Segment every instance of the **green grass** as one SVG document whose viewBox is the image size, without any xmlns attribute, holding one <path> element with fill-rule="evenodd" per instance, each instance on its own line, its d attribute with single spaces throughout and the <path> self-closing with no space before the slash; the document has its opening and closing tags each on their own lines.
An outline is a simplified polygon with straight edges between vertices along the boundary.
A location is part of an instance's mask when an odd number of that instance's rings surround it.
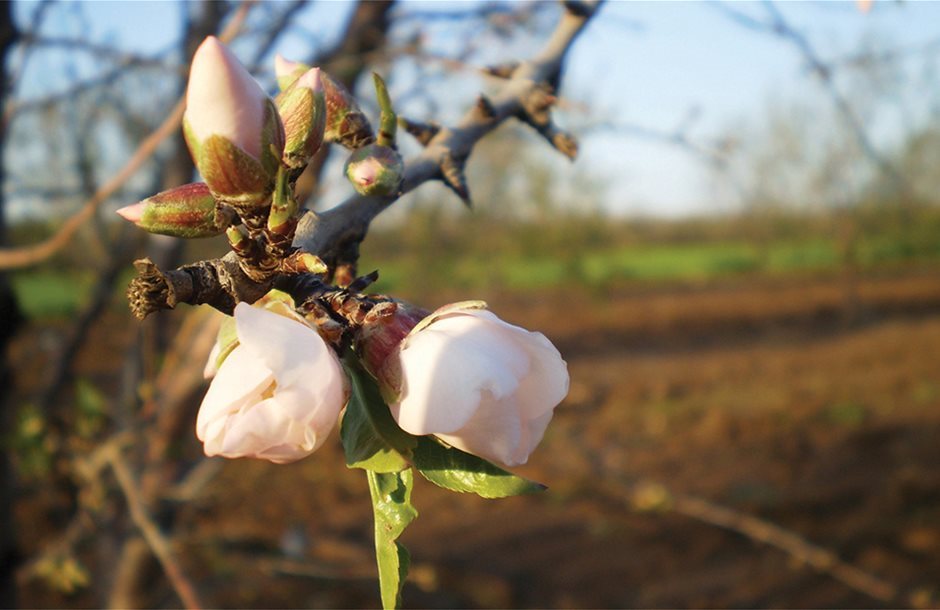
<svg viewBox="0 0 940 610">
<path fill-rule="evenodd" d="M 12 277 L 12 284 L 22 311 L 29 319 L 65 317 L 72 315 L 86 302 L 92 285 L 93 277 L 88 273 L 44 271 L 28 273 L 18 273 Z"/>
<path fill-rule="evenodd" d="M 635 234 L 631 245 L 617 245 L 625 239 L 616 226 L 610 227 L 609 236 L 590 236 L 578 224 L 512 227 L 492 226 L 425 241 L 412 237 L 406 246 L 393 234 L 376 236 L 378 256 L 369 257 L 374 244 L 368 240 L 360 268 L 363 273 L 376 269 L 381 272 L 377 290 L 388 293 L 424 291 L 445 288 L 472 293 L 481 289 L 523 291 L 568 285 L 602 291 L 619 284 L 700 283 L 737 276 L 769 276 L 837 273 L 844 261 L 838 240 L 827 233 L 807 227 L 806 235 L 762 243 L 733 236 L 693 239 L 697 233 L 684 234 L 683 241 L 662 239 L 655 234 Z M 41 270 L 14 274 L 13 283 L 23 309 L 31 318 L 52 318 L 73 315 L 86 302 L 94 277 L 91 272 Z M 905 233 L 891 231 L 869 234 L 856 242 L 854 254 L 855 263 L 862 272 L 905 265 L 940 264 L 940 221 L 933 223 L 920 223 Z"/>
</svg>

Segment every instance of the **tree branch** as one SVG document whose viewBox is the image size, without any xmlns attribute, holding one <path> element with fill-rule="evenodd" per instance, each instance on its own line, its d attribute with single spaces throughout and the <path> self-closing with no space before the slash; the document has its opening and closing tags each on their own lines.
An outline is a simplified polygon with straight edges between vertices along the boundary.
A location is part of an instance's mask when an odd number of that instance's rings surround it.
<svg viewBox="0 0 940 610">
<path fill-rule="evenodd" d="M 554 32 L 536 58 L 517 65 L 495 95 L 487 101 L 488 111 L 481 112 L 478 105 L 468 111 L 455 127 L 443 127 L 429 140 L 421 153 L 407 162 L 402 192 L 406 193 L 431 180 L 446 180 L 449 186 L 455 189 L 454 179 L 445 179 L 445 173 L 451 166 L 451 175 L 462 176 L 464 166 L 476 143 L 510 117 L 531 117 L 534 99 L 543 95 L 546 83 L 558 83 L 564 58 L 571 45 L 601 3 L 570 3 Z M 350 254 L 364 238 L 373 219 L 392 204 L 398 197 L 371 197 L 356 195 L 320 215 L 309 211 L 301 220 L 294 241 L 296 246 L 317 255 L 332 268 L 344 264 L 355 264 L 356 260 L 349 260 Z"/>
<path fill-rule="evenodd" d="M 45 241 L 25 247 L 0 250 L 0 269 L 11 269 L 34 265 L 47 259 L 67 245 L 75 234 L 93 215 L 100 205 L 120 189 L 150 157 L 161 143 L 179 128 L 185 105 L 184 96 L 177 103 L 166 119 L 148 137 L 143 140 L 125 165 L 88 200 L 77 213 L 68 219 L 56 233 Z M 224 41 L 230 41 L 239 33 L 253 1 L 244 0 L 232 19 L 219 37 Z"/>
</svg>

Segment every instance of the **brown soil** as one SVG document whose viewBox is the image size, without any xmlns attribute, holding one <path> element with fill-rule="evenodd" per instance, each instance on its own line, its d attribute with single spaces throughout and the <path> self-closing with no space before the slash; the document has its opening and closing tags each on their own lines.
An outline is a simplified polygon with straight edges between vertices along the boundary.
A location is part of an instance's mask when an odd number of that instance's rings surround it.
<svg viewBox="0 0 940 610">
<path fill-rule="evenodd" d="M 940 568 L 940 281 L 931 274 L 910 274 L 903 277 L 868 278 L 848 288 L 838 280 L 783 281 L 594 294 L 483 295 L 503 318 L 546 332 L 568 360 L 573 385 L 543 443 L 520 473 L 549 485 L 542 495 L 493 501 L 449 493 L 419 481 L 413 499 L 421 515 L 403 536 L 414 562 L 403 600 L 408 607 L 879 607 L 926 601 L 937 594 Z M 282 467 L 243 460 L 227 462 L 198 499 L 183 506 L 177 520 L 184 564 L 211 605 L 225 607 L 369 607 L 378 603 L 372 556 L 370 504 L 362 472 L 345 470 L 336 440 L 305 462 Z M 644 512 L 631 500 L 638 483 L 651 483 L 771 521 L 896 587 L 899 596 L 888 602 L 865 595 L 772 546 L 672 511 Z M 22 592 L 24 605 L 88 605 L 84 597 L 52 598 L 31 585 Z M 163 586 L 155 586 L 154 605 L 178 604 Z M 90 565 L 93 574 L 109 566 Z"/>
</svg>

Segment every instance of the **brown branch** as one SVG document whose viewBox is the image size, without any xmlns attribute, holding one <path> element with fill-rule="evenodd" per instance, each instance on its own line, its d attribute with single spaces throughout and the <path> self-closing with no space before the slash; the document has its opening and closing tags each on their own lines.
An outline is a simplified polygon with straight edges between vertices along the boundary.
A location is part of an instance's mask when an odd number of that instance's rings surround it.
<svg viewBox="0 0 940 610">
<path fill-rule="evenodd" d="M 774 547 L 822 574 L 826 574 L 857 592 L 891 606 L 932 607 L 938 600 L 924 598 L 922 591 L 905 594 L 894 584 L 840 559 L 836 553 L 811 542 L 794 532 L 769 521 L 695 496 L 673 492 L 657 482 L 647 481 L 631 484 L 624 481 L 613 481 L 617 497 L 625 496 L 632 509 L 643 511 L 671 511 L 711 525 L 737 533 L 755 541 Z"/>
<path fill-rule="evenodd" d="M 496 93 L 474 105 L 455 127 L 443 127 L 428 140 L 422 152 L 407 164 L 401 192 L 390 196 L 354 196 L 321 215 L 310 212 L 301 217 L 293 237 L 293 246 L 320 257 L 342 283 L 355 278 L 360 246 L 373 219 L 403 194 L 430 180 L 442 180 L 469 205 L 469 192 L 464 174 L 465 164 L 477 142 L 509 118 L 521 118 L 548 136 L 556 148 L 571 156 L 576 148 L 573 139 L 553 128 L 549 116 L 550 108 L 558 99 L 553 95 L 558 86 L 565 54 L 601 3 L 566 2 L 565 12 L 543 49 L 533 59 L 519 64 L 509 78 L 502 80 Z M 162 271 L 147 261 L 139 261 L 139 277 L 132 282 L 128 292 L 132 310 L 140 319 L 157 310 L 172 308 L 179 303 L 207 304 L 229 314 L 237 301 L 253 302 L 272 287 L 284 270 L 274 267 L 262 269 L 244 258 L 252 254 L 236 249 L 222 258 L 200 262 L 172 271 Z M 254 273 L 256 266 L 265 273 Z"/>
<path fill-rule="evenodd" d="M 68 219 L 53 236 L 42 242 L 25 247 L 0 250 L 0 269 L 10 269 L 34 265 L 47 259 L 67 245 L 75 234 L 93 215 L 100 206 L 104 202 L 121 188 L 151 156 L 159 145 L 179 128 L 185 105 L 185 97 L 182 97 L 161 125 L 142 141 L 125 165 L 88 200 L 77 213 Z M 239 32 L 254 0 L 245 0 L 220 36 L 223 41 L 231 41 Z"/>
<path fill-rule="evenodd" d="M 131 471 L 119 450 L 113 449 L 108 456 L 109 463 L 124 496 L 132 519 L 163 568 L 173 588 L 187 609 L 197 609 L 203 607 L 193 585 L 189 580 L 176 560 L 169 543 L 152 519 L 143 502 Z"/>
<path fill-rule="evenodd" d="M 427 181 L 444 179 L 446 169 L 453 179 L 447 181 L 459 190 L 461 169 L 477 142 L 507 119 L 523 115 L 530 100 L 543 91 L 546 83 L 557 83 L 565 55 L 592 15 L 596 13 L 599 3 L 573 3 L 578 9 L 569 8 L 562 17 L 553 33 L 539 54 L 531 60 L 518 64 L 508 78 L 501 81 L 499 90 L 489 98 L 488 113 L 481 113 L 477 106 L 472 107 L 455 127 L 443 127 L 428 141 L 421 153 L 407 162 L 402 192 L 408 193 Z M 345 254 L 364 239 L 372 220 L 395 201 L 395 197 L 371 197 L 355 195 L 337 206 L 320 214 L 309 212 L 300 220 L 294 244 L 317 255 L 332 267 L 356 262 L 343 259 Z"/>
</svg>

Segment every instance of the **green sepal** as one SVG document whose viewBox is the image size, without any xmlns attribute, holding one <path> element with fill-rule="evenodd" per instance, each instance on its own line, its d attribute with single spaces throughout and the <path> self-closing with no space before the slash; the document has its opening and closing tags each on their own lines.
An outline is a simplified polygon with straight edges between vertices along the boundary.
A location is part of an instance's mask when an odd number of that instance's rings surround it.
<svg viewBox="0 0 940 610">
<path fill-rule="evenodd" d="M 283 162 L 292 169 L 298 169 L 305 166 L 311 156 L 317 152 L 323 141 L 326 117 L 325 100 L 322 90 L 315 92 L 305 86 L 293 86 L 279 95 L 275 100 L 285 131 L 285 143 L 283 155 Z"/>
<path fill-rule="evenodd" d="M 380 123 L 376 141 L 378 145 L 390 147 L 394 149 L 396 145 L 397 115 L 394 111 L 390 97 L 385 83 L 379 74 L 374 72 L 373 77 L 377 97 L 377 101 L 380 108 Z"/>
<path fill-rule="evenodd" d="M 374 513 L 374 526 L 376 555 L 382 604 L 386 610 L 401 607 L 401 590 L 405 581 L 410 563 L 410 556 L 407 550 L 397 539 L 418 514 L 411 502 L 411 494 L 413 486 L 413 476 L 410 468 L 399 472 L 391 473 L 367 472 Z"/>
<path fill-rule="evenodd" d="M 265 127 L 262 131 L 261 160 L 257 159 L 223 136 L 214 133 L 203 140 L 198 139 L 187 120 L 183 121 L 184 137 L 197 168 L 216 199 L 237 206 L 264 205 L 273 188 L 274 178 L 279 166 L 284 144 L 284 133 L 277 110 L 272 100 L 268 99 L 265 103 Z"/>
<path fill-rule="evenodd" d="M 292 193 L 288 180 L 288 173 L 286 167 L 280 166 L 275 181 L 275 187 L 272 196 L 272 201 L 267 223 L 268 229 L 274 232 L 283 232 L 289 221 L 298 210 L 298 204 Z"/>
<path fill-rule="evenodd" d="M 138 227 L 150 233 L 166 235 L 183 238 L 200 238 L 216 236 L 224 232 L 228 221 L 218 210 L 215 200 L 205 183 L 194 183 L 177 187 L 157 194 L 142 201 L 140 220 L 136 223 Z"/>
<path fill-rule="evenodd" d="M 535 493 L 546 490 L 545 486 L 506 471 L 483 459 L 452 447 L 446 447 L 433 437 L 418 437 L 418 443 L 413 452 L 413 463 L 415 468 L 429 481 L 443 488 L 456 492 L 476 494 L 484 498 L 496 498 Z"/>
<path fill-rule="evenodd" d="M 224 361 L 231 353 L 239 343 L 237 332 L 236 323 L 234 317 L 228 316 L 221 323 L 217 336 L 216 343 L 220 347 L 214 363 L 214 367 L 217 371 Z"/>
<path fill-rule="evenodd" d="M 349 349 L 343 357 L 343 364 L 351 384 L 351 395 L 341 422 L 340 434 L 344 449 L 347 468 L 358 468 L 385 473 L 397 472 L 408 468 L 412 452 L 419 442 L 417 438 L 405 432 L 397 425 L 380 393 L 375 380 L 366 372 L 353 352 Z"/>
</svg>

